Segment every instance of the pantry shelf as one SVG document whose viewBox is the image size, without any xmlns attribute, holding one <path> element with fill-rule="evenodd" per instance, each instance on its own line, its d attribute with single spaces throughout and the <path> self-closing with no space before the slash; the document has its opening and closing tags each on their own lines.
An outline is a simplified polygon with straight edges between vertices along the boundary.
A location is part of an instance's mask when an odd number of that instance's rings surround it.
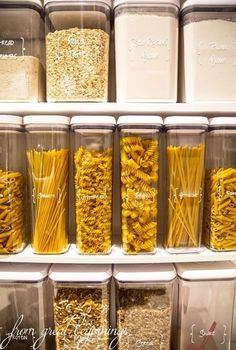
<svg viewBox="0 0 236 350">
<path fill-rule="evenodd" d="M 236 261 L 236 252 L 214 252 L 204 247 L 202 248 L 200 253 L 176 254 L 168 254 L 163 248 L 159 248 L 155 254 L 151 255 L 136 255 L 132 256 L 124 255 L 121 250 L 119 245 L 113 246 L 111 253 L 108 255 L 81 255 L 77 254 L 76 247 L 73 243 L 65 254 L 57 255 L 37 255 L 33 253 L 30 245 L 28 245 L 24 251 L 18 254 L 12 255 L 0 255 L 0 262 L 41 263 L 86 264 L 121 264 L 154 263 L 167 263 L 190 262 L 219 261 Z"/>
<path fill-rule="evenodd" d="M 172 115 L 202 115 L 206 116 L 223 115 L 236 115 L 236 102 L 224 103 L 212 103 L 196 103 L 192 104 L 178 103 L 106 103 L 13 103 L 0 103 L 0 114 L 14 114 L 22 116 L 27 115 L 50 115 L 55 114 L 71 116 L 74 115 L 103 115 L 101 114 L 117 116 L 128 114 L 159 114 L 163 116 Z"/>
</svg>

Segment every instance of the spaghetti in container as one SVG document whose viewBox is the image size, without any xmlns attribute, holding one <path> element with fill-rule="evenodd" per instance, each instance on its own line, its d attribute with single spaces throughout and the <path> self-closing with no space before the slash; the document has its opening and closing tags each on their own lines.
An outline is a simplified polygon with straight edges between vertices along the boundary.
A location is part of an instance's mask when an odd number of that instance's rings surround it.
<svg viewBox="0 0 236 350">
<path fill-rule="evenodd" d="M 21 117 L 8 115 L 1 115 L 0 118 L 0 254 L 10 254 L 20 252 L 25 246 L 25 212 L 24 208 L 25 202 L 25 179 L 26 171 L 24 159 L 21 155 L 24 154 L 24 146 L 25 148 L 23 129 L 23 121 Z"/>
<path fill-rule="evenodd" d="M 121 212 L 122 242 L 123 252 L 127 254 L 142 254 L 155 253 L 157 245 L 158 211 L 158 194 L 159 172 L 159 135 L 163 123 L 162 118 L 155 116 L 123 116 L 118 119 L 118 127 L 120 135 L 120 161 L 121 201 Z"/>
<path fill-rule="evenodd" d="M 212 118 L 209 123 L 209 131 L 207 141 L 206 169 L 205 192 L 204 229 L 204 237 L 206 245 L 210 248 L 217 251 L 232 250 L 236 250 L 236 224 L 235 220 L 236 210 L 236 117 L 220 117 L 216 118 Z"/>
<path fill-rule="evenodd" d="M 164 123 L 166 130 L 166 137 L 167 143 L 166 147 L 167 167 L 168 214 L 167 229 L 167 233 L 165 239 L 165 247 L 171 253 L 197 252 L 200 250 L 202 225 L 203 199 L 204 177 L 205 153 L 205 136 L 208 125 L 208 119 L 204 117 L 179 117 L 167 117 Z"/>
<path fill-rule="evenodd" d="M 76 116 L 71 119 L 71 124 L 74 135 L 74 143 L 75 147 L 74 154 L 74 175 L 75 197 L 76 231 L 76 241 L 78 252 L 82 254 L 106 254 L 110 252 L 112 239 L 112 185 L 113 163 L 113 138 L 116 125 L 115 117 L 107 116 Z"/>
<path fill-rule="evenodd" d="M 68 251 L 68 184 L 69 162 L 69 125 L 70 119 L 65 116 L 28 116 L 24 118 L 24 122 L 26 130 L 28 168 L 30 193 L 31 194 L 32 228 L 32 244 L 33 252 L 37 254 L 59 254 Z"/>
</svg>

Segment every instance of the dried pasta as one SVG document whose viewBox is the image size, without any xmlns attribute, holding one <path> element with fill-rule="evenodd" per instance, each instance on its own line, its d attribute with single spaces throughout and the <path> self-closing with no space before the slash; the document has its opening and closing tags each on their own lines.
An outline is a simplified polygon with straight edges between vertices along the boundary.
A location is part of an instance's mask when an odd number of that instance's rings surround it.
<svg viewBox="0 0 236 350">
<path fill-rule="evenodd" d="M 205 243 L 211 248 L 215 250 L 236 250 L 236 223 L 235 219 L 236 211 L 236 168 L 220 168 L 218 169 L 211 169 L 206 172 L 205 190 L 204 231 L 204 235 Z"/>
<path fill-rule="evenodd" d="M 146 139 L 140 136 L 126 136 L 121 138 L 120 144 L 121 146 L 121 184 L 122 218 L 122 239 L 124 251 L 131 254 L 142 252 L 153 252 L 156 246 L 157 226 L 157 198 L 158 192 L 157 188 L 159 159 L 158 144 L 157 140 Z"/>
<path fill-rule="evenodd" d="M 199 247 L 200 243 L 201 219 L 201 207 L 200 203 L 202 199 L 202 186 L 204 171 L 204 161 L 205 147 L 202 143 L 194 147 L 184 146 L 177 147 L 170 145 L 167 148 L 169 179 L 168 210 L 168 229 L 166 243 L 166 248 L 183 248 L 188 247 L 195 248 Z"/>
<path fill-rule="evenodd" d="M 82 253 L 89 254 L 97 254 L 108 253 L 111 247 L 112 225 L 112 149 L 108 148 L 101 151 L 94 150 L 90 150 L 80 147 L 75 153 L 74 157 L 75 169 L 75 181 L 76 203 L 76 237 L 78 250 Z"/>
<path fill-rule="evenodd" d="M 19 172 L 9 171 L 5 171 L 0 168 L 0 254 L 11 253 L 15 253 L 23 249 L 24 245 L 24 207 L 23 203 L 24 197 L 24 180 L 23 175 Z"/>
<path fill-rule="evenodd" d="M 32 150 L 28 151 L 27 154 L 33 186 L 34 216 L 34 229 L 32 246 L 35 253 L 45 254 L 50 253 L 61 253 L 67 250 L 68 244 L 66 222 L 67 208 L 67 196 L 69 153 L 68 149 L 63 149 L 59 150 L 40 151 Z"/>
</svg>

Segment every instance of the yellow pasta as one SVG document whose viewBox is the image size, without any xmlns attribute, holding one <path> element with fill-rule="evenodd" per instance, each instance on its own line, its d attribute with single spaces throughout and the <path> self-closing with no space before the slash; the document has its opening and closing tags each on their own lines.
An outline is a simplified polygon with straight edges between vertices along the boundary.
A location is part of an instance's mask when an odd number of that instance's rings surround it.
<svg viewBox="0 0 236 350">
<path fill-rule="evenodd" d="M 157 198 L 158 192 L 157 188 L 159 160 L 158 143 L 156 140 L 146 139 L 140 136 L 125 136 L 120 140 L 121 150 L 121 188 L 122 222 L 122 238 L 123 248 L 126 253 L 133 254 L 143 252 L 153 252 L 156 247 L 157 227 Z"/>
<path fill-rule="evenodd" d="M 69 152 L 66 148 L 60 150 L 38 151 L 34 150 L 28 151 L 27 154 L 33 186 L 34 216 L 33 240 L 32 245 L 35 253 L 46 254 L 58 254 L 66 251 L 68 247 L 67 229 L 66 225 L 67 215 L 67 204 L 68 168 Z"/>
<path fill-rule="evenodd" d="M 0 168 L 0 254 L 16 253 L 23 249 L 24 245 L 24 207 L 23 203 L 24 197 L 24 180 L 23 175 L 19 172 L 9 171 L 5 171 Z"/>
<path fill-rule="evenodd" d="M 176 147 L 171 145 L 167 147 L 168 162 L 169 180 L 168 209 L 168 229 L 166 243 L 166 248 L 184 248 L 186 247 L 195 248 L 199 247 L 200 243 L 201 219 L 201 207 L 200 203 L 202 199 L 202 185 L 204 170 L 204 158 L 205 148 L 203 144 L 199 144 L 197 147 L 182 146 Z"/>
<path fill-rule="evenodd" d="M 90 150 L 80 147 L 75 153 L 74 157 L 75 171 L 76 218 L 76 233 L 77 248 L 81 253 L 90 254 L 103 254 L 108 253 L 111 247 L 112 225 L 112 149 L 108 148 L 102 151 Z"/>
<path fill-rule="evenodd" d="M 204 238 L 206 245 L 215 250 L 236 250 L 236 222 L 235 218 L 236 212 L 236 168 L 219 168 L 217 169 L 209 169 L 206 174 L 205 189 L 204 231 Z"/>
</svg>

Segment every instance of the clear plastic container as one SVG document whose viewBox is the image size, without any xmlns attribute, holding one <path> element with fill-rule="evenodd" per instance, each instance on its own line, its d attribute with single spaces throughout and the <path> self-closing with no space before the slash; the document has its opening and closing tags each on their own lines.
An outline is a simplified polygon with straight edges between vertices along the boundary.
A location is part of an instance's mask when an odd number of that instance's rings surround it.
<svg viewBox="0 0 236 350">
<path fill-rule="evenodd" d="M 0 2 L 0 101 L 7 102 L 36 102 L 45 100 L 45 83 L 44 54 L 44 19 L 43 8 L 40 0 L 24 0 L 20 1 L 14 0 L 4 0 Z"/>
<path fill-rule="evenodd" d="M 205 136 L 208 125 L 208 119 L 204 117 L 198 117 L 194 116 L 190 117 L 179 117 L 167 117 L 164 123 L 166 130 L 167 150 L 166 148 L 168 183 L 167 185 L 168 211 L 167 232 L 165 240 L 165 247 L 169 252 L 178 253 L 196 252 L 200 250 L 202 226 L 203 198 L 205 163 Z"/>
<path fill-rule="evenodd" d="M 55 116 L 28 116 L 24 118 L 24 122 L 26 130 L 27 152 L 29 181 L 29 185 L 31 198 L 32 225 L 32 244 L 33 252 L 39 254 L 59 254 L 67 251 L 68 247 L 68 186 L 69 164 L 69 127 L 70 117 Z"/>
<path fill-rule="evenodd" d="M 110 323 L 109 318 L 110 281 L 112 274 L 111 265 L 52 265 L 49 276 L 53 285 L 54 293 L 53 299 L 54 311 L 53 310 L 56 335 L 56 350 L 72 349 L 101 350 L 109 350 L 109 336 L 108 332 Z"/>
<path fill-rule="evenodd" d="M 236 269 L 232 262 L 220 262 L 218 263 L 200 263 L 178 264 L 176 266 L 179 277 L 179 300 L 178 323 L 178 350 L 198 350 L 202 349 L 209 350 L 229 350 L 234 348 L 230 346 L 232 333 L 231 332 L 234 306 Z"/>
<path fill-rule="evenodd" d="M 158 217 L 158 195 L 159 173 L 159 135 L 163 123 L 162 118 L 154 116 L 123 116 L 119 118 L 117 123 L 120 135 L 120 152 L 121 206 L 122 247 L 124 252 L 128 254 L 147 253 L 154 253 L 157 245 Z"/>
<path fill-rule="evenodd" d="M 218 117 L 210 119 L 207 141 L 205 190 L 204 221 L 204 230 L 203 232 L 206 245 L 212 249 L 217 251 L 232 250 L 236 250 L 236 228 L 235 224 L 236 202 L 236 160 L 235 156 L 236 152 L 236 117 Z"/>
<path fill-rule="evenodd" d="M 1 262 L 0 277 L 0 318 L 1 322 L 0 333 L 0 349 L 21 350 L 37 349 L 40 344 L 40 350 L 47 350 L 48 337 L 41 336 L 48 326 L 47 309 L 47 282 L 48 266 L 43 264 L 37 264 L 5 263 Z"/>
<path fill-rule="evenodd" d="M 176 102 L 177 98 L 178 43 L 178 39 L 179 23 L 178 19 L 179 9 L 179 0 L 146 0 L 141 1 L 133 0 L 114 0 L 115 16 L 115 45 L 116 67 L 116 90 L 118 102 Z"/>
<path fill-rule="evenodd" d="M 26 165 L 24 159 L 21 155 L 25 153 L 25 142 L 23 130 L 23 120 L 21 117 L 8 115 L 0 115 L 0 197 L 0 254 L 7 254 L 18 253 L 24 248 L 26 239 L 25 235 L 26 219 L 25 221 L 26 206 L 25 196 L 26 180 Z"/>
<path fill-rule="evenodd" d="M 111 0 L 103 0 L 99 1 L 87 0 L 81 1 L 45 0 L 46 26 L 46 54 L 47 76 L 47 102 L 66 101 L 76 101 L 107 102 L 108 98 L 108 81 L 109 59 L 110 26 L 111 8 L 112 4 Z"/>
<path fill-rule="evenodd" d="M 182 101 L 189 102 L 213 102 L 235 101 L 236 97 L 236 65 L 235 52 L 236 46 L 235 42 L 236 28 L 236 3 L 232 0 L 217 0 L 217 2 L 209 0 L 187 0 L 183 5 L 181 9 L 181 51 L 180 62 L 181 66 L 180 73 L 180 96 Z"/>
<path fill-rule="evenodd" d="M 83 254 L 105 254 L 110 253 L 112 237 L 112 186 L 113 164 L 113 138 L 116 125 L 115 118 L 107 116 L 81 116 L 77 117 L 73 117 L 71 121 L 71 126 L 74 133 L 74 173 L 75 195 L 76 233 L 76 241 L 78 251 Z"/>
<path fill-rule="evenodd" d="M 173 264 L 168 264 L 146 265 L 114 265 L 114 275 L 116 283 L 116 313 L 118 337 L 117 341 L 119 350 L 131 350 L 136 349 L 147 350 L 170 350 L 171 342 L 171 335 L 174 289 L 176 273 Z"/>
</svg>

